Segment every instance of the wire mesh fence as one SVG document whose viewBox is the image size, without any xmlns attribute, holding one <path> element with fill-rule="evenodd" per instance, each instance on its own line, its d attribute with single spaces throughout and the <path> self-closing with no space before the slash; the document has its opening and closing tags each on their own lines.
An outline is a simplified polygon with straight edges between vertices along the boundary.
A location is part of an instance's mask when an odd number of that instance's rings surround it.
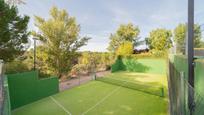
<svg viewBox="0 0 204 115">
<path fill-rule="evenodd" d="M 61 91 L 72 88 L 78 86 L 82 85 L 83 84 L 87 83 L 93 80 L 95 80 L 95 78 L 96 76 L 101 77 L 111 72 L 109 71 L 99 71 L 95 72 L 82 74 L 79 74 L 75 76 L 73 76 L 70 78 L 60 82 L 60 87 L 59 85 L 60 91 Z"/>
<path fill-rule="evenodd" d="M 0 60 L 0 115 L 11 115 L 10 103 L 9 92 L 8 86 L 7 79 L 5 76 L 4 71 L 5 73 L 4 68 L 4 64 L 2 60 Z"/>
<path fill-rule="evenodd" d="M 203 106 L 204 108 L 204 99 L 202 95 L 191 86 L 188 82 L 187 78 L 189 78 L 185 75 L 187 75 L 184 71 L 180 71 L 176 69 L 173 63 L 174 62 L 169 61 L 169 65 L 168 82 L 169 95 L 170 113 L 172 115 L 190 115 L 190 111 L 193 111 L 193 115 L 203 115 L 204 113 Z M 192 100 L 194 101 L 191 101 Z"/>
<path fill-rule="evenodd" d="M 0 60 L 0 113 L 1 111 L 0 115 L 4 114 L 2 113 L 3 111 L 3 98 L 4 100 L 3 95 L 3 68 L 2 70 L 3 66 L 3 62 L 4 61 Z"/>
</svg>

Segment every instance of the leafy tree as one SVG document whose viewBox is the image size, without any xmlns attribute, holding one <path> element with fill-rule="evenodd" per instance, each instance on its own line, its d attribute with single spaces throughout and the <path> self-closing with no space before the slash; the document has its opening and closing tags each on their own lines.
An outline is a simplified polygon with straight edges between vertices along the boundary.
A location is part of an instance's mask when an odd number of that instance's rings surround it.
<svg viewBox="0 0 204 115">
<path fill-rule="evenodd" d="M 49 67 L 49 63 L 50 63 L 48 51 L 46 47 L 42 46 L 37 46 L 36 49 L 36 68 L 39 70 L 40 74 L 47 75 L 53 75 L 54 73 L 54 69 Z M 27 64 L 29 68 L 29 69 L 33 69 L 33 65 L 34 55 L 33 56 L 34 51 L 35 50 L 31 49 L 25 53 L 24 56 L 26 58 L 23 62 Z"/>
<path fill-rule="evenodd" d="M 204 48 L 204 41 L 201 41 L 200 46 L 202 48 Z"/>
<path fill-rule="evenodd" d="M 85 38 L 79 38 L 80 27 L 76 22 L 75 18 L 70 16 L 69 15 L 65 10 L 60 10 L 56 7 L 53 7 L 50 11 L 50 16 L 52 17 L 47 20 L 44 19 L 38 16 L 35 16 L 35 24 L 38 28 L 40 32 L 32 32 L 34 37 L 36 37 L 44 43 L 42 44 L 46 47 L 49 58 L 49 66 L 53 68 L 54 69 L 56 74 L 60 77 L 65 75 L 69 72 L 71 68 L 74 63 L 74 61 L 77 57 L 77 51 L 78 49 L 86 44 L 89 38 L 83 37 Z"/>
<path fill-rule="evenodd" d="M 27 64 L 28 63 L 22 62 L 22 60 L 15 59 L 17 60 L 14 60 L 11 62 L 6 63 L 5 68 L 6 66 L 6 72 L 5 70 L 6 74 L 11 74 L 16 73 L 29 71 L 30 70 Z"/>
<path fill-rule="evenodd" d="M 126 55 L 133 54 L 133 49 L 134 51 L 133 44 L 131 43 L 132 42 L 126 41 L 122 44 L 121 44 L 117 50 L 117 55 Z"/>
<path fill-rule="evenodd" d="M 177 51 L 180 52 L 185 52 L 186 42 L 186 40 L 185 42 L 187 35 L 186 37 L 187 33 L 186 35 L 187 31 L 187 27 L 186 24 L 179 24 L 174 30 L 174 40 L 176 44 L 177 48 Z M 202 34 L 200 25 L 196 24 L 194 26 L 194 47 L 198 48 L 202 47 L 201 38 Z"/>
<path fill-rule="evenodd" d="M 25 45 L 28 41 L 28 37 L 29 33 L 27 30 L 27 26 L 29 21 L 29 17 L 27 16 L 22 16 L 18 15 L 18 10 L 16 6 L 11 6 L 4 2 L 4 0 L 0 0 L 0 55 L 1 53 L 0 58 L 7 62 L 10 61 L 11 61 L 18 56 L 23 54 L 21 53 L 25 51 Z"/>
<path fill-rule="evenodd" d="M 170 48 L 171 46 L 172 48 L 172 42 L 171 40 L 172 34 L 170 30 L 162 29 L 157 29 L 152 31 L 151 30 L 149 38 L 147 39 L 146 40 L 150 48 L 158 51 L 165 51 L 165 50 Z"/>
<path fill-rule="evenodd" d="M 95 52 L 82 52 L 80 57 L 78 59 L 78 65 L 77 63 L 76 67 L 80 67 L 81 72 L 92 72 L 93 70 L 93 69 L 97 71 L 101 70 L 105 70 L 110 69 L 110 66 L 115 62 L 115 58 L 113 54 L 109 53 Z M 74 70 L 76 69 L 74 68 L 73 68 Z"/>
<path fill-rule="evenodd" d="M 151 41 L 149 40 L 152 40 L 148 38 L 150 37 L 146 37 L 145 40 L 146 47 L 147 45 L 149 49 L 153 49 L 153 47 L 151 45 Z"/>
<path fill-rule="evenodd" d="M 118 47 L 123 43 L 126 41 L 129 41 L 133 43 L 134 44 L 136 44 L 140 31 L 138 27 L 133 25 L 133 24 L 130 23 L 126 25 L 123 24 L 121 25 L 120 26 L 116 32 L 115 34 L 111 34 L 109 40 L 110 38 L 110 42 L 109 45 L 108 50 L 112 52 L 116 52 Z"/>
<path fill-rule="evenodd" d="M 134 26 L 134 25 L 130 23 L 126 25 L 121 24 L 123 25 L 120 25 L 119 29 L 117 31 L 117 35 L 126 41 L 133 41 L 137 38 L 135 37 L 138 37 L 140 31 L 139 28 Z"/>
<path fill-rule="evenodd" d="M 92 72 L 94 67 L 95 69 L 96 67 L 100 62 L 100 58 L 101 60 L 100 54 L 99 54 L 95 52 L 83 52 L 80 57 L 79 60 L 78 64 L 85 66 L 84 67 L 87 72 Z"/>
</svg>

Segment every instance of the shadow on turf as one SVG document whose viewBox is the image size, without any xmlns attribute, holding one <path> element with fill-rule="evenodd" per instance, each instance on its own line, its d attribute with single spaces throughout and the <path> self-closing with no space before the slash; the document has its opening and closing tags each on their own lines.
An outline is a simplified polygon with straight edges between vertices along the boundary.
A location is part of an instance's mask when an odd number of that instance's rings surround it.
<svg viewBox="0 0 204 115">
<path fill-rule="evenodd" d="M 120 66 L 120 70 L 125 70 L 133 72 L 139 72 L 144 73 L 151 69 L 149 66 L 144 65 L 140 63 L 135 59 L 124 59 L 120 61 L 120 65 L 118 66 Z"/>
</svg>

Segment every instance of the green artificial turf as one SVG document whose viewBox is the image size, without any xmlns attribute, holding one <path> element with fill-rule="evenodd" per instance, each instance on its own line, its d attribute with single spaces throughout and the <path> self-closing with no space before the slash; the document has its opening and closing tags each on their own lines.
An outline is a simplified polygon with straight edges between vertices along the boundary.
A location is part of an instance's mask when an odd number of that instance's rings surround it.
<svg viewBox="0 0 204 115">
<path fill-rule="evenodd" d="M 167 98 L 162 98 L 158 96 L 150 95 L 146 93 L 139 91 L 126 88 L 114 85 L 113 85 L 98 81 L 92 81 L 88 83 L 59 93 L 50 97 L 45 98 L 36 102 L 26 105 L 12 111 L 12 115 L 68 115 L 62 108 L 51 99 L 53 98 L 62 106 L 67 110 L 73 115 L 79 115 L 83 114 L 92 115 L 119 115 L 167 115 Z M 124 79 L 125 74 L 128 80 L 132 80 L 137 77 L 137 74 L 124 72 L 118 72 L 120 73 L 109 74 L 115 77 L 119 76 L 119 77 Z M 138 81 L 143 80 L 140 78 L 138 78 Z M 163 82 L 161 78 L 159 82 Z M 128 78 L 128 74 L 130 74 L 129 76 Z M 156 80 L 157 82 L 157 77 Z"/>
<path fill-rule="evenodd" d="M 111 73 L 105 76 L 105 77 L 109 77 L 122 80 L 131 82 L 142 83 L 147 85 L 158 86 L 162 86 L 167 87 L 167 79 L 166 75 L 162 74 L 156 74 L 142 73 L 130 72 L 122 71 L 118 71 L 120 72 Z"/>
</svg>

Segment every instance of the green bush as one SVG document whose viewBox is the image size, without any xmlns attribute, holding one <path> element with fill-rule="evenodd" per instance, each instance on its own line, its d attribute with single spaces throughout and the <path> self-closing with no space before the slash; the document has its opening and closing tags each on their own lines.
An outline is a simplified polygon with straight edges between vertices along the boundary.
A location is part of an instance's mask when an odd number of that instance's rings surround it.
<svg viewBox="0 0 204 115">
<path fill-rule="evenodd" d="M 77 70 L 75 69 L 80 67 L 78 66 L 84 66 L 79 68 L 82 70 L 79 72 L 84 72 L 89 73 L 93 71 L 93 69 L 95 69 L 94 71 L 97 71 L 110 70 L 111 66 L 114 62 L 115 61 L 115 57 L 114 54 L 108 53 L 104 52 L 106 53 L 98 52 L 82 52 L 80 57 L 78 59 L 78 64 L 72 67 L 72 71 L 71 73 Z"/>
<path fill-rule="evenodd" d="M 31 69 L 29 69 L 27 64 L 21 61 L 17 60 L 11 62 L 7 62 L 5 68 L 6 66 L 6 74 L 18 73 L 23 72 L 29 71 Z"/>
</svg>

